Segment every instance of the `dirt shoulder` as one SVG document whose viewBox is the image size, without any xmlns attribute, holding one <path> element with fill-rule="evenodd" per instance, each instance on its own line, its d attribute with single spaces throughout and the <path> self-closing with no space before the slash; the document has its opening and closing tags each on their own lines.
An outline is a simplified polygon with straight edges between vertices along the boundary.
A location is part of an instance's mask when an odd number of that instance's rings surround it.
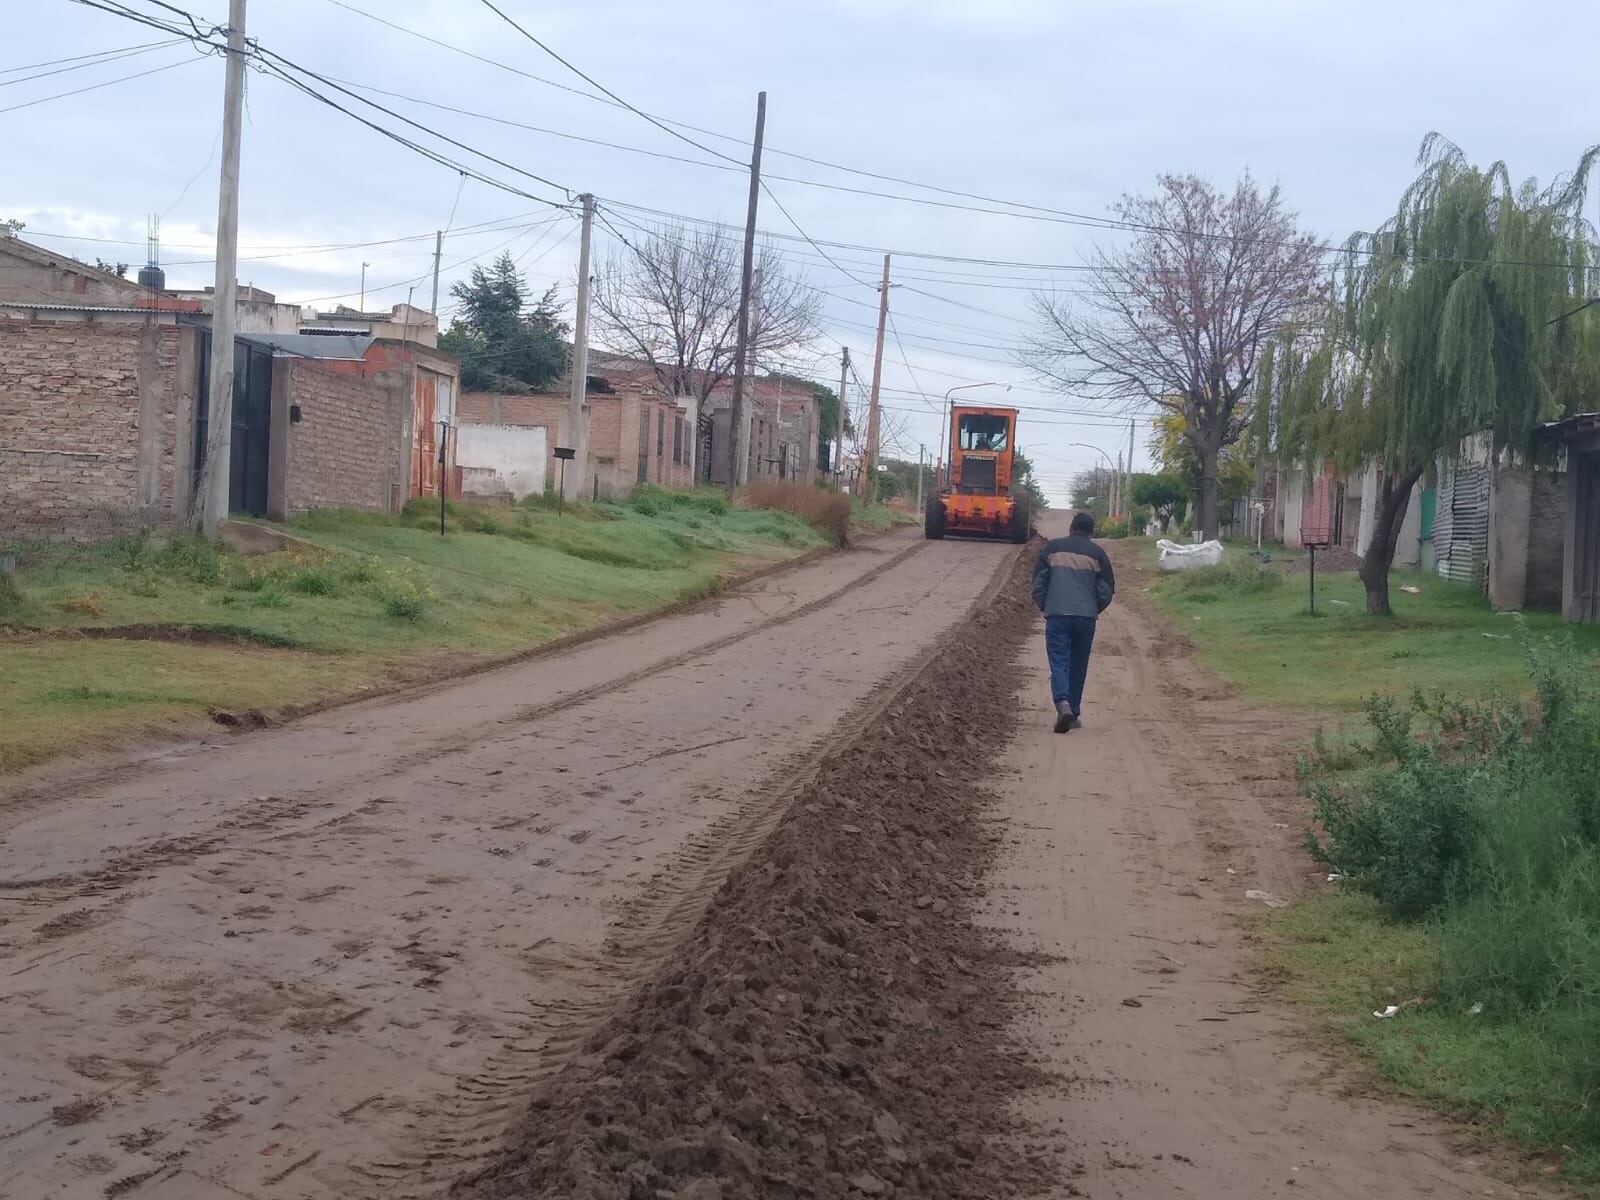
<svg viewBox="0 0 1600 1200">
<path fill-rule="evenodd" d="M 1503 1184 L 1492 1160 L 1451 1125 L 1407 1106 L 1376 1099 L 1309 1045 L 1302 1019 L 1275 1001 L 1258 977 L 1241 918 L 1328 884 L 1300 846 L 1308 820 L 1294 780 L 1293 753 L 1307 731 L 1299 717 L 1245 705 L 1196 663 L 1186 641 L 1140 600 L 1144 580 L 1134 563 L 1119 564 L 1122 597 L 1102 619 L 1091 664 L 1083 730 L 1058 738 L 1050 729 L 1042 646 L 1029 642 L 1018 665 L 1026 682 L 1024 716 L 1010 755 L 1018 770 L 1001 797 L 1010 822 L 988 916 L 1019 951 L 1039 956 L 1023 983 L 1033 1001 L 1015 1031 L 1060 1086 L 1029 1095 L 1021 1111 L 1032 1123 L 1062 1130 L 1073 1148 L 1074 1170 L 1050 1195 L 1149 1200 L 1186 1196 L 1265 1200 L 1269 1197 L 1385 1198 L 1525 1194 Z"/>
</svg>

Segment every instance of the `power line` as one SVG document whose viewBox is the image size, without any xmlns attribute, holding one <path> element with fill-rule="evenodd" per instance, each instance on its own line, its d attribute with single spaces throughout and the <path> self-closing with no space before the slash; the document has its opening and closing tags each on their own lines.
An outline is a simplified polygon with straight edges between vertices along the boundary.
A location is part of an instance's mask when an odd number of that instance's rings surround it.
<svg viewBox="0 0 1600 1200">
<path fill-rule="evenodd" d="M 734 163 L 739 161 L 714 150 L 678 132 L 662 121 L 631 104 L 577 67 L 509 16 L 491 0 L 479 1 L 524 37 L 573 73 L 620 105 L 669 135 L 715 157 Z"/>
<path fill-rule="evenodd" d="M 194 58 L 187 58 L 149 70 L 119 77 L 83 87 L 42 97 L 1 108 L 0 114 L 14 112 L 50 102 L 83 94 L 130 81 L 158 74 L 200 61 Z"/>
<path fill-rule="evenodd" d="M 0 80 L 0 87 L 11 86 L 74 71 L 92 68 L 181 44 L 184 39 L 176 38 L 70 59 L 56 60 L 56 64 L 35 64 L 35 66 L 50 66 L 50 69 L 12 79 Z M 12 74 L 17 71 L 32 69 L 27 67 L 3 69 L 0 74 Z M 72 65 L 55 65 L 65 63 Z"/>
</svg>

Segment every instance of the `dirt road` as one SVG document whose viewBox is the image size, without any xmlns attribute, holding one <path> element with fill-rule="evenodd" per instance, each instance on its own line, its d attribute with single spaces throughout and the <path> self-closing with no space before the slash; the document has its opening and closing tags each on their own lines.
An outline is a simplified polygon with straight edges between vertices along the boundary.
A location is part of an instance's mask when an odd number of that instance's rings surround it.
<svg viewBox="0 0 1600 1200">
<path fill-rule="evenodd" d="M 1286 1015 L 1258 992 L 1247 971 L 1236 915 L 1258 905 L 1248 890 L 1280 897 L 1321 883 L 1300 848 L 1306 819 L 1292 780 L 1292 741 L 1308 732 L 1281 715 L 1254 711 L 1229 697 L 1196 666 L 1179 639 L 1136 606 L 1143 580 L 1124 567 L 1118 579 L 1124 598 L 1101 620 L 1085 704 L 1085 730 L 1053 736 L 1040 643 L 1029 644 L 1019 665 L 1031 714 L 1012 746 L 1013 775 L 1001 801 L 1011 846 L 993 878 L 989 918 L 1024 949 L 1043 953 L 1048 964 L 1024 975 L 1031 1013 L 1016 1031 L 1031 1059 L 1059 1074 L 1065 1086 L 1035 1093 L 1026 1114 L 1049 1130 L 1058 1130 L 1076 1164 L 1055 1193 L 1105 1200 L 1264 1200 L 1268 1197 L 1411 1198 L 1522 1194 L 1487 1175 L 1481 1162 L 1452 1147 L 1449 1131 L 1414 1110 L 1374 1101 L 1327 1078 L 1328 1062 L 1305 1048 Z"/>
<path fill-rule="evenodd" d="M 75 778 L 59 772 L 0 803 L 0 1198 L 155 1194 L 166 1200 L 429 1196 L 495 1145 L 539 1078 L 684 935 L 731 864 L 763 839 L 835 730 L 860 725 L 886 690 L 993 583 L 1011 548 L 988 544 L 924 544 L 910 533 L 766 579 L 709 605 L 619 637 L 406 697 L 345 709 L 245 738 L 222 737 Z"/>
</svg>

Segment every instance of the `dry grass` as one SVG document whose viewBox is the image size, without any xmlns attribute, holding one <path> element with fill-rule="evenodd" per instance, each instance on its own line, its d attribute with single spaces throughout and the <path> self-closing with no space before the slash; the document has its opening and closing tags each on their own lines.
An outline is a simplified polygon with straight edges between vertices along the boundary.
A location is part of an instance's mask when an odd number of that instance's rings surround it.
<svg viewBox="0 0 1600 1200">
<path fill-rule="evenodd" d="M 786 512 L 801 519 L 823 534 L 835 545 L 842 547 L 848 545 L 851 514 L 851 503 L 848 496 L 802 483 L 768 483 L 752 484 L 742 495 L 743 502 L 751 507 Z"/>
</svg>

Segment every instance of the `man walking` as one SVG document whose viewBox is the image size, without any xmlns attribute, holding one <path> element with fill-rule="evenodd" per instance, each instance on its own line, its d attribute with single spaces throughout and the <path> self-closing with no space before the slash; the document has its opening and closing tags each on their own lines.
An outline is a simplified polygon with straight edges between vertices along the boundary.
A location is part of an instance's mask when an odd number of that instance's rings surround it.
<svg viewBox="0 0 1600 1200">
<path fill-rule="evenodd" d="M 1080 724 L 1083 693 L 1098 615 L 1112 602 L 1115 586 L 1112 565 L 1104 550 L 1092 539 L 1094 524 L 1092 515 L 1079 511 L 1071 521 L 1069 537 L 1049 540 L 1040 552 L 1032 577 L 1032 593 L 1035 604 L 1046 617 L 1045 640 L 1051 675 L 1052 696 L 1056 710 L 1055 733 L 1065 733 Z"/>
</svg>

